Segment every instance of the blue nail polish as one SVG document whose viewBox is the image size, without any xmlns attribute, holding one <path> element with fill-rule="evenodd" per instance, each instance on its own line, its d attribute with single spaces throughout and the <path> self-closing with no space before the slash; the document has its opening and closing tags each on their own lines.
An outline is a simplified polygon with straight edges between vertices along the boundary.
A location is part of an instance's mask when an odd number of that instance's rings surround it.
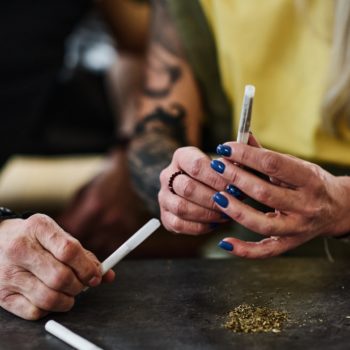
<svg viewBox="0 0 350 350">
<path fill-rule="evenodd" d="M 223 195 L 219 192 L 218 192 L 212 197 L 215 202 L 219 205 L 224 208 L 228 208 L 227 207 L 229 203 L 228 199 Z"/>
<path fill-rule="evenodd" d="M 217 154 L 227 157 L 231 156 L 232 152 L 232 151 L 231 147 L 230 147 L 226 145 L 219 144 L 216 149 Z"/>
<path fill-rule="evenodd" d="M 242 196 L 242 192 L 235 186 L 231 184 L 229 184 L 225 189 L 225 191 L 234 197 L 238 199 L 240 199 Z"/>
<path fill-rule="evenodd" d="M 221 174 L 224 173 L 225 168 L 225 164 L 222 162 L 218 160 L 212 160 L 211 163 L 211 167 L 216 171 Z"/>
<path fill-rule="evenodd" d="M 231 220 L 232 218 L 225 213 L 221 213 L 221 218 L 227 220 Z"/>
<path fill-rule="evenodd" d="M 213 222 L 209 224 L 210 229 L 214 229 L 218 227 L 220 224 L 216 222 Z"/>
<path fill-rule="evenodd" d="M 228 251 L 233 251 L 233 247 L 234 248 L 232 244 L 228 242 L 224 241 L 220 241 L 218 245 L 221 248 Z"/>
</svg>

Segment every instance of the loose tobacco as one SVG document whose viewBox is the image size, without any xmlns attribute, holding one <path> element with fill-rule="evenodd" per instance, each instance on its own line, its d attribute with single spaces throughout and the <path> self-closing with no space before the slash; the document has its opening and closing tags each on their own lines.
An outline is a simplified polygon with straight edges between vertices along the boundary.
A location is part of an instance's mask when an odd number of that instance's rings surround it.
<svg viewBox="0 0 350 350">
<path fill-rule="evenodd" d="M 281 332 L 284 324 L 288 319 L 288 315 L 285 311 L 275 310 L 266 307 L 254 306 L 256 305 L 241 304 L 235 308 L 231 311 L 230 311 L 226 321 L 224 327 L 233 331 L 237 333 L 249 333 L 270 332 L 277 333 Z"/>
</svg>

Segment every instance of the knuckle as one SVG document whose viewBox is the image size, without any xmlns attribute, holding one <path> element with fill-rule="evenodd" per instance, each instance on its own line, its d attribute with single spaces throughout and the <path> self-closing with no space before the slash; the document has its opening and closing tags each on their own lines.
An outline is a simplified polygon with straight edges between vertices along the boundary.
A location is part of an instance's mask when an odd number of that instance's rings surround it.
<svg viewBox="0 0 350 350">
<path fill-rule="evenodd" d="M 195 178 L 199 177 L 198 176 L 201 172 L 202 171 L 206 161 L 207 161 L 207 159 L 205 155 L 201 156 L 200 156 L 194 159 L 190 167 L 188 172 L 191 177 Z"/>
<path fill-rule="evenodd" d="M 13 239 L 9 242 L 8 243 L 6 251 L 7 258 L 8 257 L 12 262 L 21 260 L 27 253 L 29 243 L 28 239 L 24 236 L 17 236 L 17 237 Z"/>
<path fill-rule="evenodd" d="M 268 203 L 270 201 L 271 195 L 270 191 L 269 191 L 264 187 L 261 185 L 257 185 L 253 190 L 255 194 L 255 199 L 259 201 L 260 202 L 264 203 Z"/>
<path fill-rule="evenodd" d="M 55 310 L 58 304 L 60 304 L 60 298 L 58 293 L 52 292 L 42 291 L 40 294 L 41 305 L 40 305 L 43 309 L 48 311 Z"/>
<path fill-rule="evenodd" d="M 174 216 L 171 220 L 170 225 L 172 231 L 176 233 L 179 233 L 183 232 L 184 228 L 184 224 L 182 220 L 179 218 Z"/>
<path fill-rule="evenodd" d="M 174 200 L 173 209 L 173 214 L 177 216 L 182 217 L 186 214 L 188 206 L 187 201 L 184 200 L 180 198 L 175 201 Z"/>
<path fill-rule="evenodd" d="M 56 257 L 61 261 L 64 262 L 68 262 L 72 260 L 79 252 L 81 248 L 81 246 L 78 240 L 68 236 L 63 238 L 63 242 L 61 244 L 58 248 Z"/>
<path fill-rule="evenodd" d="M 272 176 L 276 175 L 278 172 L 280 168 L 280 161 L 278 157 L 274 154 L 268 151 L 262 156 L 261 162 L 263 171 L 268 174 Z"/>
<path fill-rule="evenodd" d="M 55 290 L 61 290 L 68 284 L 70 284 L 71 280 L 71 275 L 67 268 L 56 268 L 50 275 L 47 282 L 49 287 Z"/>
<path fill-rule="evenodd" d="M 37 307 L 33 306 L 30 306 L 27 311 L 26 314 L 26 319 L 29 320 L 36 321 L 44 317 L 45 313 Z"/>
<path fill-rule="evenodd" d="M 186 176 L 185 178 L 183 175 L 182 183 L 183 193 L 184 197 L 189 198 L 191 198 L 195 190 L 195 186 L 196 188 L 194 181 L 190 178 Z"/>
<path fill-rule="evenodd" d="M 242 223 L 240 222 L 244 221 L 245 216 L 243 212 L 244 211 L 236 211 L 228 214 L 230 215 L 228 216 L 232 216 L 230 217 L 237 222 Z"/>
<path fill-rule="evenodd" d="M 51 225 L 52 225 L 52 219 L 46 215 L 38 213 L 31 216 L 27 219 L 26 220 L 26 224 L 27 224 L 29 229 L 35 231 L 40 227 L 41 228 L 46 228 Z"/>
</svg>

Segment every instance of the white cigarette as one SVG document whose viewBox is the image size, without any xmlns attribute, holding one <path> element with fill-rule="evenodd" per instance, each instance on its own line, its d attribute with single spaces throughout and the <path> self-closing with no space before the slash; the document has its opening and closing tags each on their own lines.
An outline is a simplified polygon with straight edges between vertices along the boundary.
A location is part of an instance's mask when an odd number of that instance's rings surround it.
<svg viewBox="0 0 350 350">
<path fill-rule="evenodd" d="M 112 268 L 119 262 L 128 254 L 138 246 L 145 240 L 160 227 L 160 223 L 158 219 L 154 218 L 150 220 L 132 236 L 124 243 L 102 263 L 102 274 L 105 274 L 108 270 Z"/>
<path fill-rule="evenodd" d="M 246 85 L 245 87 L 245 91 L 243 100 L 241 113 L 239 127 L 238 129 L 237 142 L 246 144 L 248 143 L 250 126 L 252 109 L 253 100 L 255 93 L 255 87 L 252 85 Z"/>
<path fill-rule="evenodd" d="M 67 328 L 55 321 L 51 320 L 45 324 L 46 331 L 50 333 L 71 346 L 76 349 L 81 350 L 102 350 L 102 349 L 84 338 L 76 334 Z"/>
</svg>

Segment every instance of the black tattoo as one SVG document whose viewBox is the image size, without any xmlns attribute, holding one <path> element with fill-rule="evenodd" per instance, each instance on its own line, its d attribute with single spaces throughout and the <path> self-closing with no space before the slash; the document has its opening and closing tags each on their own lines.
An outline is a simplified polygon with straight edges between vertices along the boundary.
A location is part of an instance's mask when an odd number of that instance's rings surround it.
<svg viewBox="0 0 350 350">
<path fill-rule="evenodd" d="M 148 67 L 154 70 L 155 73 L 166 75 L 167 85 L 157 88 L 147 86 L 147 83 L 144 84 L 143 91 L 144 95 L 153 98 L 160 98 L 168 96 L 176 82 L 180 79 L 182 73 L 180 68 L 176 66 L 172 66 L 164 64 L 162 68 Z"/>
<path fill-rule="evenodd" d="M 184 61 L 183 51 L 174 25 L 166 7 L 166 1 L 162 0 L 153 0 L 154 12 L 152 34 L 152 39 L 148 53 L 146 76 L 143 89 L 143 98 L 162 103 L 155 107 L 153 112 L 143 118 L 136 127 L 134 136 L 130 145 L 128 157 L 132 181 L 138 193 L 153 213 L 159 213 L 158 194 L 160 187 L 159 174 L 171 162 L 172 156 L 176 149 L 187 144 L 185 126 L 186 111 L 184 107 L 175 101 L 170 101 L 169 97 L 174 87 L 182 78 L 182 65 Z"/>
<path fill-rule="evenodd" d="M 132 181 L 140 196 L 146 203 L 149 209 L 154 213 L 159 213 L 159 207 L 157 199 L 157 195 L 160 189 L 159 174 L 171 161 L 172 155 L 176 149 L 186 144 L 186 137 L 185 133 L 184 120 L 186 113 L 185 109 L 181 105 L 175 104 L 167 111 L 159 106 L 154 113 L 147 116 L 137 125 L 131 146 L 129 150 L 129 166 L 131 171 Z"/>
</svg>

